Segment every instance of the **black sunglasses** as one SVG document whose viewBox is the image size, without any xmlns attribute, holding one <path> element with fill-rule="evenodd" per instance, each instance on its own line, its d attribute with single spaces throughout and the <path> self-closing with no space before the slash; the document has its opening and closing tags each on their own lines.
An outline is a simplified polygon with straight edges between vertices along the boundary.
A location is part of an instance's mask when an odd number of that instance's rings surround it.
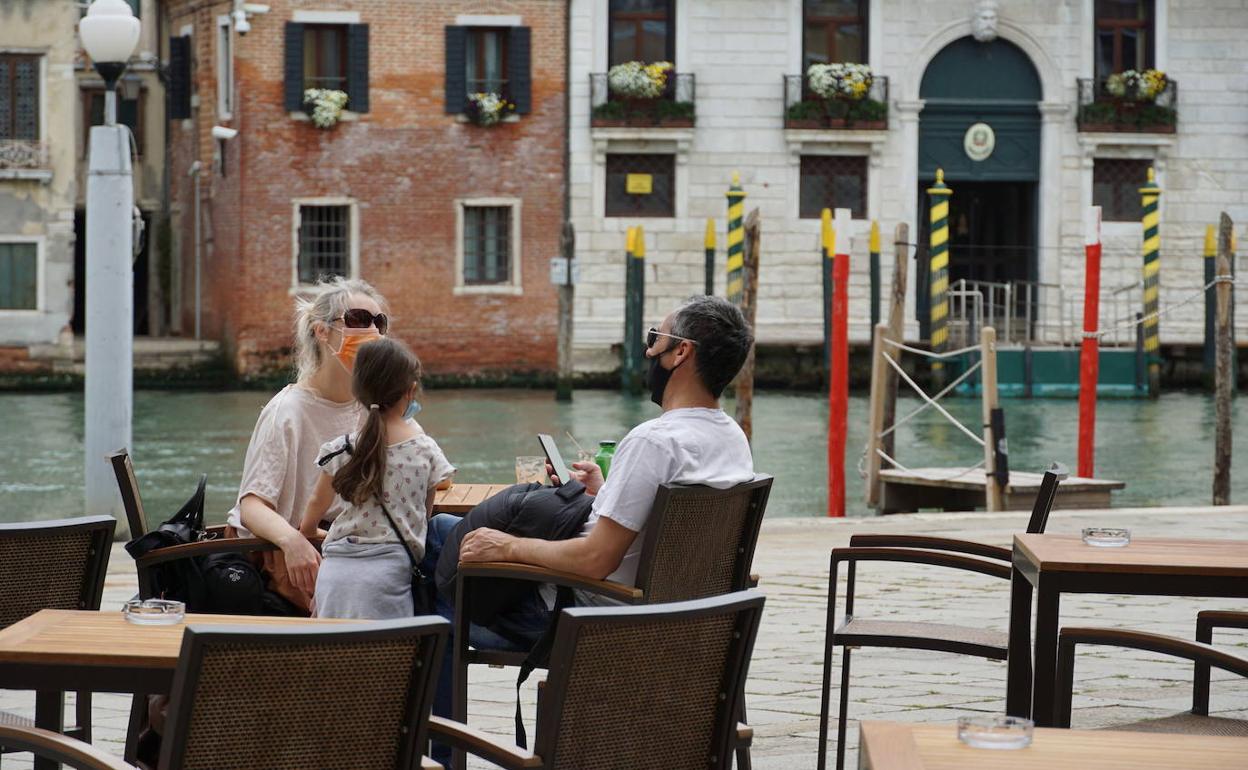
<svg viewBox="0 0 1248 770">
<path fill-rule="evenodd" d="M 333 320 L 342 320 L 346 328 L 359 329 L 365 329 L 374 325 L 380 334 L 385 335 L 388 330 L 388 319 L 385 313 L 372 314 L 369 310 L 361 308 L 353 308 L 345 311 L 343 316 Z"/>
<path fill-rule="evenodd" d="M 662 336 L 678 340 L 691 342 L 690 343 L 696 345 L 697 341 L 689 338 L 662 332 L 652 326 L 648 331 L 646 337 L 646 348 L 653 348 L 657 341 L 658 337 Z"/>
</svg>

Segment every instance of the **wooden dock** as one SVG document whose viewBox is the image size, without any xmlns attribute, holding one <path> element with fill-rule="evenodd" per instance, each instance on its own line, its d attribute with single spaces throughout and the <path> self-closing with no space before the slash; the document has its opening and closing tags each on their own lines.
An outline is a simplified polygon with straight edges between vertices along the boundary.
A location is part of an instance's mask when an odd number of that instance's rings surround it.
<svg viewBox="0 0 1248 770">
<path fill-rule="evenodd" d="M 879 473 L 881 492 L 880 512 L 885 514 L 908 512 L 934 508 L 949 511 L 969 511 L 984 507 L 986 480 L 984 468 L 929 467 L 904 470 L 896 469 L 881 469 Z M 1109 508 L 1111 504 L 1111 492 L 1125 488 L 1125 482 L 1072 476 L 1059 483 L 1054 508 L 1075 509 L 1090 509 Z M 1041 474 L 1011 470 L 1008 483 L 1001 493 L 1003 510 L 1027 510 L 1031 508 L 1039 489 L 1042 478 Z"/>
</svg>

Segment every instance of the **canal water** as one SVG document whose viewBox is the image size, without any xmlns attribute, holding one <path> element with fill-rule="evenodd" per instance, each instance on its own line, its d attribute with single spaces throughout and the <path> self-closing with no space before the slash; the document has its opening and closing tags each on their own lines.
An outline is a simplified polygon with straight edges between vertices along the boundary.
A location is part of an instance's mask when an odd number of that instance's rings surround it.
<svg viewBox="0 0 1248 770">
<path fill-rule="evenodd" d="M 541 454 L 535 433 L 555 434 L 566 457 L 576 456 L 567 430 L 585 447 L 623 436 L 630 427 L 659 413 L 645 398 L 629 398 L 610 391 L 579 391 L 571 404 L 556 404 L 550 392 L 519 390 L 439 390 L 425 393 L 420 420 L 460 470 L 456 478 L 464 483 L 513 481 L 515 456 Z M 270 394 L 256 391 L 210 392 L 141 391 L 135 394 L 134 459 L 145 506 L 153 522 L 168 517 L 192 493 L 200 473 L 208 473 L 207 513 L 211 524 L 222 521 L 236 494 L 245 450 L 255 419 Z M 1115 495 L 1115 505 L 1203 505 L 1211 502 L 1213 400 L 1203 393 L 1169 393 L 1156 401 L 1114 400 L 1099 404 L 1097 476 L 1126 480 L 1126 490 Z M 79 516 L 82 506 L 83 397 L 79 393 L 0 394 L 0 431 L 4 460 L 0 465 L 0 522 Z M 771 517 L 814 517 L 826 512 L 826 398 L 817 394 L 773 392 L 756 394 L 754 447 L 756 468 L 777 477 L 767 513 Z M 1011 468 L 1036 471 L 1055 459 L 1075 467 L 1077 408 L 1075 400 L 1005 400 Z M 982 450 L 931 410 L 898 430 L 897 459 L 907 466 L 966 466 L 981 460 Z M 867 400 L 863 394 L 850 399 L 848 514 L 854 516 L 870 515 L 863 502 L 863 481 L 855 469 L 866 438 Z M 979 400 L 951 399 L 948 409 L 974 430 L 979 421 Z M 1233 470 L 1234 490 L 1248 489 L 1248 449 L 1239 451 Z M 1248 442 L 1248 415 L 1236 405 L 1232 413 L 1240 446 Z M 905 415 L 918 401 L 902 398 L 898 412 Z"/>
</svg>

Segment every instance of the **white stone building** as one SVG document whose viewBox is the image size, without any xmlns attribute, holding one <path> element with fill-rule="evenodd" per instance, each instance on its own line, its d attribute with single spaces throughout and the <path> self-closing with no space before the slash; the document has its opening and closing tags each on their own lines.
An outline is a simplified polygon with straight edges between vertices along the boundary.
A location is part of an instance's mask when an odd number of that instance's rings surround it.
<svg viewBox="0 0 1248 770">
<path fill-rule="evenodd" d="M 886 283 L 892 271 L 894 226 L 904 221 L 917 242 L 928 214 L 922 191 L 941 165 L 954 192 L 951 201 L 951 277 L 1047 283 L 1033 312 L 1041 337 L 1073 339 L 1060 321 L 1077 324 L 1082 312 L 1084 210 L 1095 203 L 1105 208 L 1102 327 L 1138 308 L 1139 288 L 1111 294 L 1140 280 L 1139 187 L 1150 164 L 1161 187 L 1162 306 L 1178 302 L 1202 287 L 1204 229 L 1225 209 L 1239 224 L 1248 216 L 1248 51 L 1240 42 L 1248 23 L 1248 4 L 1240 0 L 1011 0 L 992 2 L 906 0 L 572 0 L 571 69 L 571 209 L 582 273 L 576 301 L 577 366 L 583 370 L 608 369 L 619 360 L 610 352 L 623 333 L 625 230 L 643 224 L 647 239 L 646 322 L 654 322 L 682 296 L 702 291 L 706 219 L 713 216 L 719 235 L 715 291 L 724 293 L 725 195 L 733 170 L 740 170 L 748 209 L 760 207 L 763 225 L 757 337 L 764 344 L 816 344 L 823 338 L 818 219 L 801 217 L 803 207 L 852 206 L 850 341 L 865 342 L 869 334 L 867 235 L 870 218 L 879 220 L 883 234 L 882 274 Z M 831 60 L 867 62 L 879 80 L 871 94 L 887 104 L 886 127 L 786 124 L 786 110 L 804 94 L 794 77 L 810 62 Z M 620 60 L 670 58 L 677 74 L 667 96 L 695 102 L 695 125 L 682 127 L 678 109 L 644 127 L 617 108 L 594 109 L 607 99 L 603 73 Z M 1115 71 L 1161 69 L 1173 82 L 1157 101 L 1175 111 L 1115 103 L 1081 111 L 1080 79 L 1088 90 Z M 1162 344 L 1197 342 L 1203 334 L 1203 307 L 1199 302 L 1170 312 L 1161 322 Z M 962 139 L 975 122 L 994 128 L 995 147 L 985 161 L 969 158 Z M 650 174 L 649 198 L 624 191 L 628 173 Z M 918 337 L 913 262 L 907 312 L 910 336 Z M 1163 125 L 1177 112 L 1177 128 Z"/>
</svg>

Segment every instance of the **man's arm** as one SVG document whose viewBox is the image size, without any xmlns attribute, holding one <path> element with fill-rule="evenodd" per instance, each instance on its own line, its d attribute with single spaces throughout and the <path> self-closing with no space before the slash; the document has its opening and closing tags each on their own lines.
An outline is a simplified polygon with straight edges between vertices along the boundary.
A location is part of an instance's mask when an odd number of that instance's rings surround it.
<svg viewBox="0 0 1248 770">
<path fill-rule="evenodd" d="M 618 568 L 624 556 L 638 534 L 608 518 L 600 517 L 588 536 L 555 541 L 530 538 L 518 538 L 494 529 L 480 528 L 467 534 L 460 545 L 460 559 L 464 562 L 500 561 L 530 564 L 598 580 L 604 579 Z"/>
</svg>

